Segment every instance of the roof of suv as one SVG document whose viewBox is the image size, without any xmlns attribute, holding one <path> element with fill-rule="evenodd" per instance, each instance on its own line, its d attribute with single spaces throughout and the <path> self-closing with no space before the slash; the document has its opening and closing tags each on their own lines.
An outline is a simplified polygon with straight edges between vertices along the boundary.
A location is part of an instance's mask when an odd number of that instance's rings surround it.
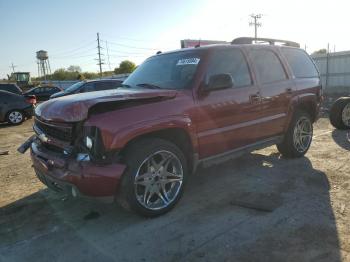
<svg viewBox="0 0 350 262">
<path fill-rule="evenodd" d="M 184 52 L 192 50 L 207 50 L 214 49 L 222 47 L 222 48 L 227 47 L 227 48 L 232 47 L 238 46 L 239 47 L 243 47 L 266 48 L 266 47 L 273 48 L 295 48 L 300 49 L 300 47 L 298 43 L 286 40 L 282 40 L 265 38 L 257 38 L 257 41 L 260 41 L 266 43 L 270 43 L 268 44 L 256 43 L 252 43 L 252 41 L 255 41 L 255 38 L 243 37 L 239 38 L 235 38 L 231 43 L 225 44 L 214 44 L 202 46 L 187 48 L 179 49 L 162 53 L 157 54 L 151 57 L 154 57 L 160 55 L 180 52 Z M 281 45 L 277 45 L 276 43 L 281 43 Z"/>
</svg>

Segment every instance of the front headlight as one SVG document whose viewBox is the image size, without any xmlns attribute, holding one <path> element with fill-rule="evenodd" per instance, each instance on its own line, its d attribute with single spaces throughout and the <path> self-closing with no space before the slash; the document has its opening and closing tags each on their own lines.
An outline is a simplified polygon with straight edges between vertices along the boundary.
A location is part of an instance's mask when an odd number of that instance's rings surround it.
<svg viewBox="0 0 350 262">
<path fill-rule="evenodd" d="M 85 145 L 88 149 L 92 149 L 93 143 L 92 139 L 88 136 L 86 136 L 85 139 Z"/>
</svg>

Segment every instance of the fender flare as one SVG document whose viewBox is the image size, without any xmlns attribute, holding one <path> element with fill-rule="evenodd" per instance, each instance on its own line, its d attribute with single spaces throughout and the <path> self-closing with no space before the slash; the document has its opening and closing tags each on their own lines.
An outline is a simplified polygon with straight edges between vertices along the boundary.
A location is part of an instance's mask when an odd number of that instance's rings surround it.
<svg viewBox="0 0 350 262">
<path fill-rule="evenodd" d="M 136 138 L 153 132 L 160 131 L 168 129 L 181 129 L 185 131 L 188 135 L 190 139 L 194 153 L 198 152 L 198 142 L 196 134 L 196 130 L 194 125 L 191 119 L 187 116 L 168 116 L 165 118 L 161 118 L 143 121 L 136 123 L 132 125 L 126 126 L 121 129 L 117 130 L 113 136 L 110 146 L 111 149 L 116 149 L 120 150 L 124 148 L 128 143 Z"/>
</svg>

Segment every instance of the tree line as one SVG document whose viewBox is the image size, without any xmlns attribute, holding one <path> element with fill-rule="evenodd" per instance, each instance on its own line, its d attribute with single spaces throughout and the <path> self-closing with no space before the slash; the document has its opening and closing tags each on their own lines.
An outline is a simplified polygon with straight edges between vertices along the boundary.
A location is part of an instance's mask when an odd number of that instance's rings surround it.
<svg viewBox="0 0 350 262">
<path fill-rule="evenodd" d="M 67 68 L 60 68 L 56 70 L 51 74 L 47 75 L 47 79 L 53 80 L 57 80 L 61 81 L 66 80 L 76 80 L 93 79 L 98 78 L 100 77 L 100 73 L 94 72 L 82 72 L 82 70 L 80 66 L 76 65 L 72 65 Z M 123 60 L 119 65 L 119 67 L 115 68 L 114 71 L 106 71 L 102 73 L 102 77 L 113 76 L 111 75 L 120 74 L 124 74 L 133 72 L 136 68 L 136 66 L 134 62 L 127 60 Z M 38 78 L 33 78 L 33 81 L 40 81 L 46 79 L 43 77 L 36 77 Z"/>
</svg>

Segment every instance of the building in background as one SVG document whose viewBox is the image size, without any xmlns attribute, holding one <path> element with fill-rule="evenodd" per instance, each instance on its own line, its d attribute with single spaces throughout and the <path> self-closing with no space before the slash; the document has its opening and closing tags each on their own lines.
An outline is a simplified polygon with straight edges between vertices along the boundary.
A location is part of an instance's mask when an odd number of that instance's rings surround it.
<svg viewBox="0 0 350 262">
<path fill-rule="evenodd" d="M 198 39 L 200 40 L 185 39 L 180 41 L 181 45 L 181 48 L 192 48 L 198 46 L 202 46 L 214 44 L 229 44 L 229 42 L 224 41 L 208 40 L 204 40 Z"/>
</svg>

